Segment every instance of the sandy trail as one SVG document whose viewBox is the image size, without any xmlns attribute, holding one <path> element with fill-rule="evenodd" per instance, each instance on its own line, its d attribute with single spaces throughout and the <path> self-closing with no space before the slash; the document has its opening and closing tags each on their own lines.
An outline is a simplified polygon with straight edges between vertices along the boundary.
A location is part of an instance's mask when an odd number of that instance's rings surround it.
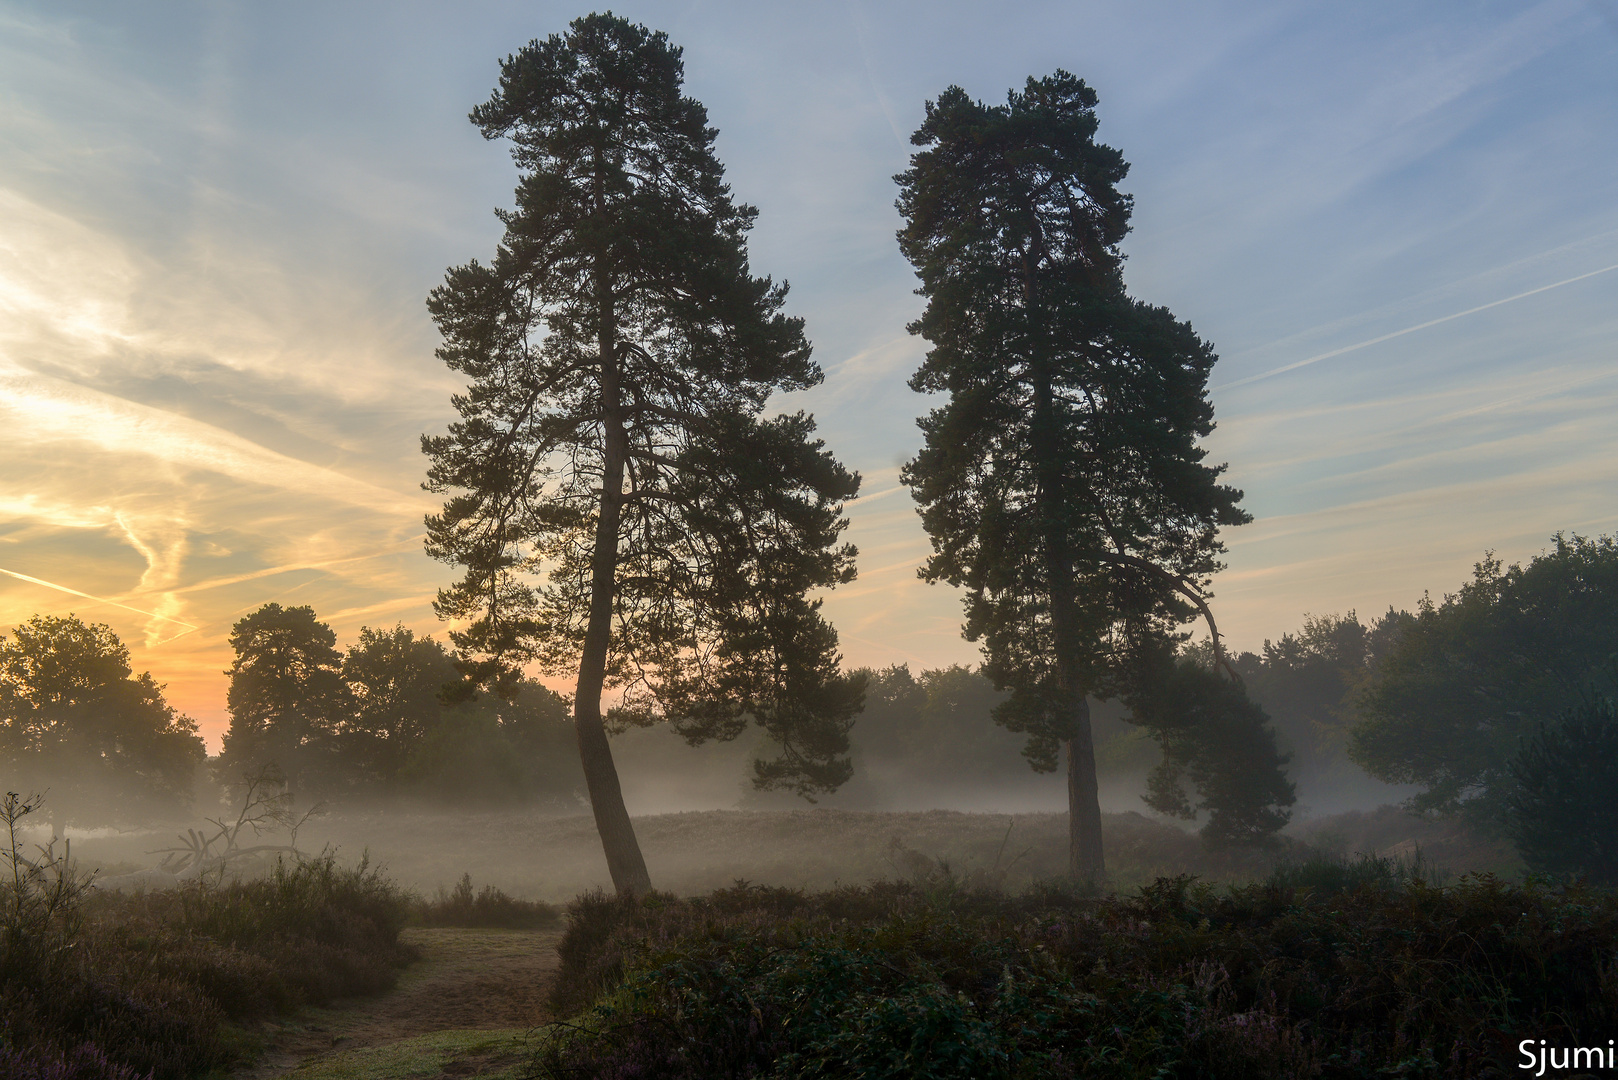
<svg viewBox="0 0 1618 1080">
<path fill-rule="evenodd" d="M 404 971 L 393 991 L 375 997 L 347 999 L 271 1024 L 263 1033 L 268 1046 L 252 1065 L 236 1073 L 237 1080 L 267 1080 L 272 1077 L 316 1075 L 324 1058 L 361 1048 L 380 1047 L 440 1031 L 507 1031 L 532 1028 L 548 1020 L 544 1000 L 559 963 L 556 947 L 563 930 L 558 927 L 544 930 L 406 929 L 400 937 L 421 950 L 422 958 Z M 499 1049 L 473 1047 L 443 1065 L 439 1075 L 477 1075 L 506 1065 L 511 1054 L 509 1042 Z"/>
</svg>

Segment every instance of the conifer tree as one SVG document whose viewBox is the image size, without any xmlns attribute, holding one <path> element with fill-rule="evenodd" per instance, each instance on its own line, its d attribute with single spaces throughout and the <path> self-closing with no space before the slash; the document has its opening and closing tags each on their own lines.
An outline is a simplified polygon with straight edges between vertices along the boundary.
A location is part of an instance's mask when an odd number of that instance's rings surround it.
<svg viewBox="0 0 1618 1080">
<path fill-rule="evenodd" d="M 948 399 L 921 421 L 925 446 L 904 471 L 935 549 L 922 575 L 965 588 L 965 636 L 983 644 L 985 673 L 1010 696 L 996 711 L 996 721 L 1028 735 L 1027 755 L 1036 769 L 1054 770 L 1062 745 L 1068 757 L 1071 868 L 1076 877 L 1100 877 L 1103 857 L 1088 696 L 1124 693 L 1131 648 L 1159 643 L 1205 606 L 1202 593 L 1223 549 L 1217 529 L 1249 520 L 1197 442 L 1213 430 L 1213 409 L 1204 392 L 1214 350 L 1168 311 L 1130 298 L 1122 285 L 1120 244 L 1128 230 L 1132 200 L 1117 189 L 1128 169 L 1118 150 L 1096 142 L 1095 92 L 1080 80 L 1062 71 L 1010 93 L 1005 105 L 985 105 L 953 86 L 928 105 L 909 170 L 900 175 L 901 249 L 916 268 L 928 306 L 911 329 L 932 345 L 910 386 Z"/>
<path fill-rule="evenodd" d="M 428 519 L 428 553 L 464 569 L 464 578 L 438 596 L 441 617 L 466 621 L 453 635 L 469 682 L 511 689 L 524 662 L 576 678 L 573 706 L 586 783 L 614 882 L 621 893 L 643 893 L 651 884 L 624 805 L 604 726 L 603 691 L 619 694 L 618 716 L 638 723 L 668 719 L 690 741 L 733 738 L 757 721 L 781 749 L 777 759 L 755 762 L 755 783 L 811 793 L 836 788 L 849 774 L 847 734 L 863 685 L 840 674 L 835 634 L 807 593 L 853 579 L 854 548 L 840 543 L 842 501 L 855 496 L 859 481 L 823 448 L 807 415 L 762 416 L 770 394 L 809 387 L 821 380 L 800 320 L 782 314 L 787 287 L 751 275 L 745 240 L 757 211 L 731 201 L 703 106 L 682 94 L 682 54 L 664 36 L 610 15 L 592 15 L 504 60 L 497 91 L 470 115 L 487 138 L 509 137 L 522 176 L 495 260 L 453 268 L 428 302 L 444 340 L 439 357 L 471 382 L 447 436 L 424 438 L 430 490 L 448 495 L 443 512 Z"/>
</svg>

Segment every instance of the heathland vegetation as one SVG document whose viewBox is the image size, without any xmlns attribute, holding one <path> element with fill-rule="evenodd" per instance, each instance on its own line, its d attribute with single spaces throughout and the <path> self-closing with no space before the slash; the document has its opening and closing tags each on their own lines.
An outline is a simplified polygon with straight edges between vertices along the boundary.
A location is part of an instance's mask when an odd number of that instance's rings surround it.
<svg viewBox="0 0 1618 1080">
<path fill-rule="evenodd" d="M 1611 1027 L 1618 993 L 1610 955 L 1618 927 L 1618 897 L 1607 891 L 1474 877 L 1443 889 L 1390 859 L 1318 860 L 1278 870 L 1265 881 L 1227 890 L 1169 877 L 1128 896 L 1094 896 L 1047 888 L 1014 899 L 973 893 L 953 883 L 851 887 L 812 895 L 742 884 L 699 899 L 584 897 L 571 907 L 554 1005 L 579 1020 L 552 1031 L 537 1057 L 542 1076 L 1035 1078 L 1060 1077 L 1347 1077 L 1507 1075 L 1522 1064 L 1518 1045 L 1589 1046 Z"/>
</svg>

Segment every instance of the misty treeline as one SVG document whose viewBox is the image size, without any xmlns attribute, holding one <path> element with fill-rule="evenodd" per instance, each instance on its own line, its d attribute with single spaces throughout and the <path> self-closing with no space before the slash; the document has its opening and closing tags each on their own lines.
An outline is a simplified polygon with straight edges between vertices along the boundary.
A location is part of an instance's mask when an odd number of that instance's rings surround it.
<svg viewBox="0 0 1618 1080">
<path fill-rule="evenodd" d="M 265 770 L 303 797 L 325 799 L 399 794 L 453 803 L 548 801 L 576 810 L 580 778 L 566 703 L 539 683 L 523 683 L 512 700 L 491 696 L 444 705 L 439 694 L 458 679 L 453 656 L 437 642 L 402 628 L 361 630 L 357 641 L 339 650 L 334 633 L 309 607 L 284 608 L 272 603 L 238 621 L 230 634 L 236 657 L 228 673 L 230 723 L 221 757 L 209 763 L 194 720 L 175 711 L 150 673 L 132 675 L 127 648 L 109 627 L 70 616 L 36 616 L 0 640 L 0 783 L 12 791 L 50 791 L 53 811 L 75 821 L 127 821 L 189 809 L 198 791 L 232 786 Z"/>
<path fill-rule="evenodd" d="M 87 623 L 75 616 L 35 616 L 0 638 L 0 789 L 25 792 L 51 789 L 54 801 L 107 813 L 117 810 L 134 816 L 173 808 L 189 801 L 196 771 L 206 755 L 195 721 L 170 707 L 150 673 L 133 674 L 128 649 L 108 625 Z"/>
<path fill-rule="evenodd" d="M 1304 805 L 1349 808 L 1372 798 L 1407 795 L 1411 810 L 1461 820 L 1485 835 L 1513 838 L 1530 868 L 1618 882 L 1618 726 L 1618 538 L 1557 534 L 1548 549 L 1524 565 L 1505 565 L 1491 553 L 1454 592 L 1364 621 L 1355 613 L 1304 618 L 1301 628 L 1229 658 L 1260 717 L 1252 730 L 1268 729 Z M 935 785 L 939 794 L 1027 782 L 1018 740 L 987 722 L 1005 699 L 983 675 L 959 667 L 913 675 L 904 666 L 871 673 L 865 711 L 854 730 L 855 794 L 875 801 L 861 786 L 861 769 L 918 789 Z M 1144 781 L 1146 803 L 1167 815 L 1240 811 L 1241 794 L 1228 791 L 1250 746 L 1204 725 L 1167 744 L 1122 703 L 1114 700 L 1095 707 L 1098 766 L 1102 775 Z M 1181 646 L 1177 667 L 1207 671 L 1215 662 L 1207 640 Z"/>
<path fill-rule="evenodd" d="M 455 657 L 435 640 L 400 626 L 389 629 L 361 628 L 357 641 L 339 650 L 334 632 L 307 606 L 285 608 L 271 602 L 234 624 L 229 638 L 236 657 L 228 673 L 229 726 L 215 771 L 225 781 L 270 767 L 303 795 L 325 798 L 376 795 L 415 795 L 455 803 L 495 803 L 529 799 L 556 800 L 575 808 L 579 768 L 566 703 L 542 684 L 526 681 L 513 685 L 511 697 L 487 695 L 445 703 L 444 690 L 460 681 Z"/>
<path fill-rule="evenodd" d="M 1363 622 L 1355 613 L 1306 618 L 1301 628 L 1231 657 L 1305 805 L 1348 806 L 1365 797 L 1367 777 L 1415 788 L 1414 810 L 1460 817 L 1487 834 L 1511 836 L 1532 868 L 1617 880 L 1618 723 L 1612 704 L 1618 685 L 1618 541 L 1558 535 L 1551 548 L 1522 567 L 1487 556 L 1456 592 Z M 459 680 L 454 651 L 404 628 L 364 629 L 345 649 L 311 608 L 267 605 L 236 623 L 228 702 L 232 718 L 224 755 L 207 775 L 197 724 L 168 705 L 152 675 L 132 673 L 128 650 L 109 627 L 70 616 L 36 616 L 0 639 L 0 777 L 10 789 L 51 789 L 53 801 L 82 819 L 136 816 L 184 807 L 199 780 L 223 782 L 271 765 L 302 793 L 327 798 L 409 795 L 448 804 L 533 803 L 577 811 L 583 786 L 569 702 L 539 683 L 525 681 L 510 700 L 493 694 L 446 704 L 443 689 Z M 835 805 L 892 806 L 896 791 L 932 806 L 1015 789 L 1029 781 L 1024 739 L 992 721 L 1007 698 L 983 673 L 959 666 L 918 672 L 899 666 L 852 673 L 867 685 L 864 707 L 850 731 L 851 776 Z M 1220 776 L 1239 776 L 1240 741 L 1165 748 L 1117 701 L 1095 704 L 1098 767 L 1103 778 L 1129 785 L 1163 813 L 1231 811 Z M 1183 647 L 1178 663 L 1208 669 L 1213 657 L 1206 640 Z"/>
</svg>

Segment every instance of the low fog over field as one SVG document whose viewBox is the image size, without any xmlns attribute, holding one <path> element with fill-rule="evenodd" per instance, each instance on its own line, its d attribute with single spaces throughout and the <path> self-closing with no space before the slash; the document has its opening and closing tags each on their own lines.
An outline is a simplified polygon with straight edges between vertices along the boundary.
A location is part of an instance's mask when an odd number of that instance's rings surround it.
<svg viewBox="0 0 1618 1080">
<path fill-rule="evenodd" d="M 755 790 L 751 761 L 770 747 L 747 739 L 692 747 L 665 727 L 625 729 L 611 739 L 625 793 L 656 887 L 681 894 L 701 893 L 742 879 L 775 886 L 820 887 L 879 879 L 928 880 L 950 872 L 968 884 L 1015 888 L 1065 873 L 1067 854 L 1066 777 L 1032 772 L 1021 753 L 1022 739 L 993 725 L 986 711 L 955 716 L 969 753 L 951 754 L 947 738 L 899 755 L 906 731 L 879 694 L 873 696 L 871 725 L 853 729 L 854 778 L 813 805 L 788 794 Z M 596 828 L 581 788 L 549 791 L 536 798 L 484 797 L 474 788 L 431 795 L 330 794 L 321 804 L 291 791 L 297 848 L 307 856 L 333 846 L 344 863 L 366 857 L 408 887 L 429 895 L 466 875 L 517 896 L 561 902 L 610 880 Z M 1513 869 L 1510 846 L 1485 843 L 1463 828 L 1420 820 L 1386 803 L 1391 789 L 1361 775 L 1358 803 L 1352 783 L 1318 788 L 1328 809 L 1299 812 L 1279 849 L 1210 853 L 1189 824 L 1149 812 L 1141 797 L 1157 749 L 1113 711 L 1098 713 L 1097 730 L 1110 876 L 1120 888 L 1185 871 L 1230 880 L 1259 875 L 1301 839 L 1329 850 L 1413 854 L 1417 846 L 1448 869 Z M 148 821 L 99 800 L 76 801 L 72 786 L 48 802 L 27 837 L 33 843 L 60 836 L 71 840 L 75 857 L 107 878 L 156 865 L 190 827 L 212 833 L 204 817 L 231 823 L 241 807 L 201 769 L 190 814 L 172 808 Z M 978 705 L 998 697 L 974 676 L 959 670 L 925 674 L 921 682 L 978 692 Z M 269 823 L 263 835 L 242 843 L 287 844 L 289 830 Z M 915 689 L 907 672 L 889 672 L 877 685 Z M 269 864 L 274 852 L 241 862 L 238 871 L 254 874 Z M 936 718 L 933 725 L 908 732 L 914 738 L 949 726 Z"/>
</svg>

